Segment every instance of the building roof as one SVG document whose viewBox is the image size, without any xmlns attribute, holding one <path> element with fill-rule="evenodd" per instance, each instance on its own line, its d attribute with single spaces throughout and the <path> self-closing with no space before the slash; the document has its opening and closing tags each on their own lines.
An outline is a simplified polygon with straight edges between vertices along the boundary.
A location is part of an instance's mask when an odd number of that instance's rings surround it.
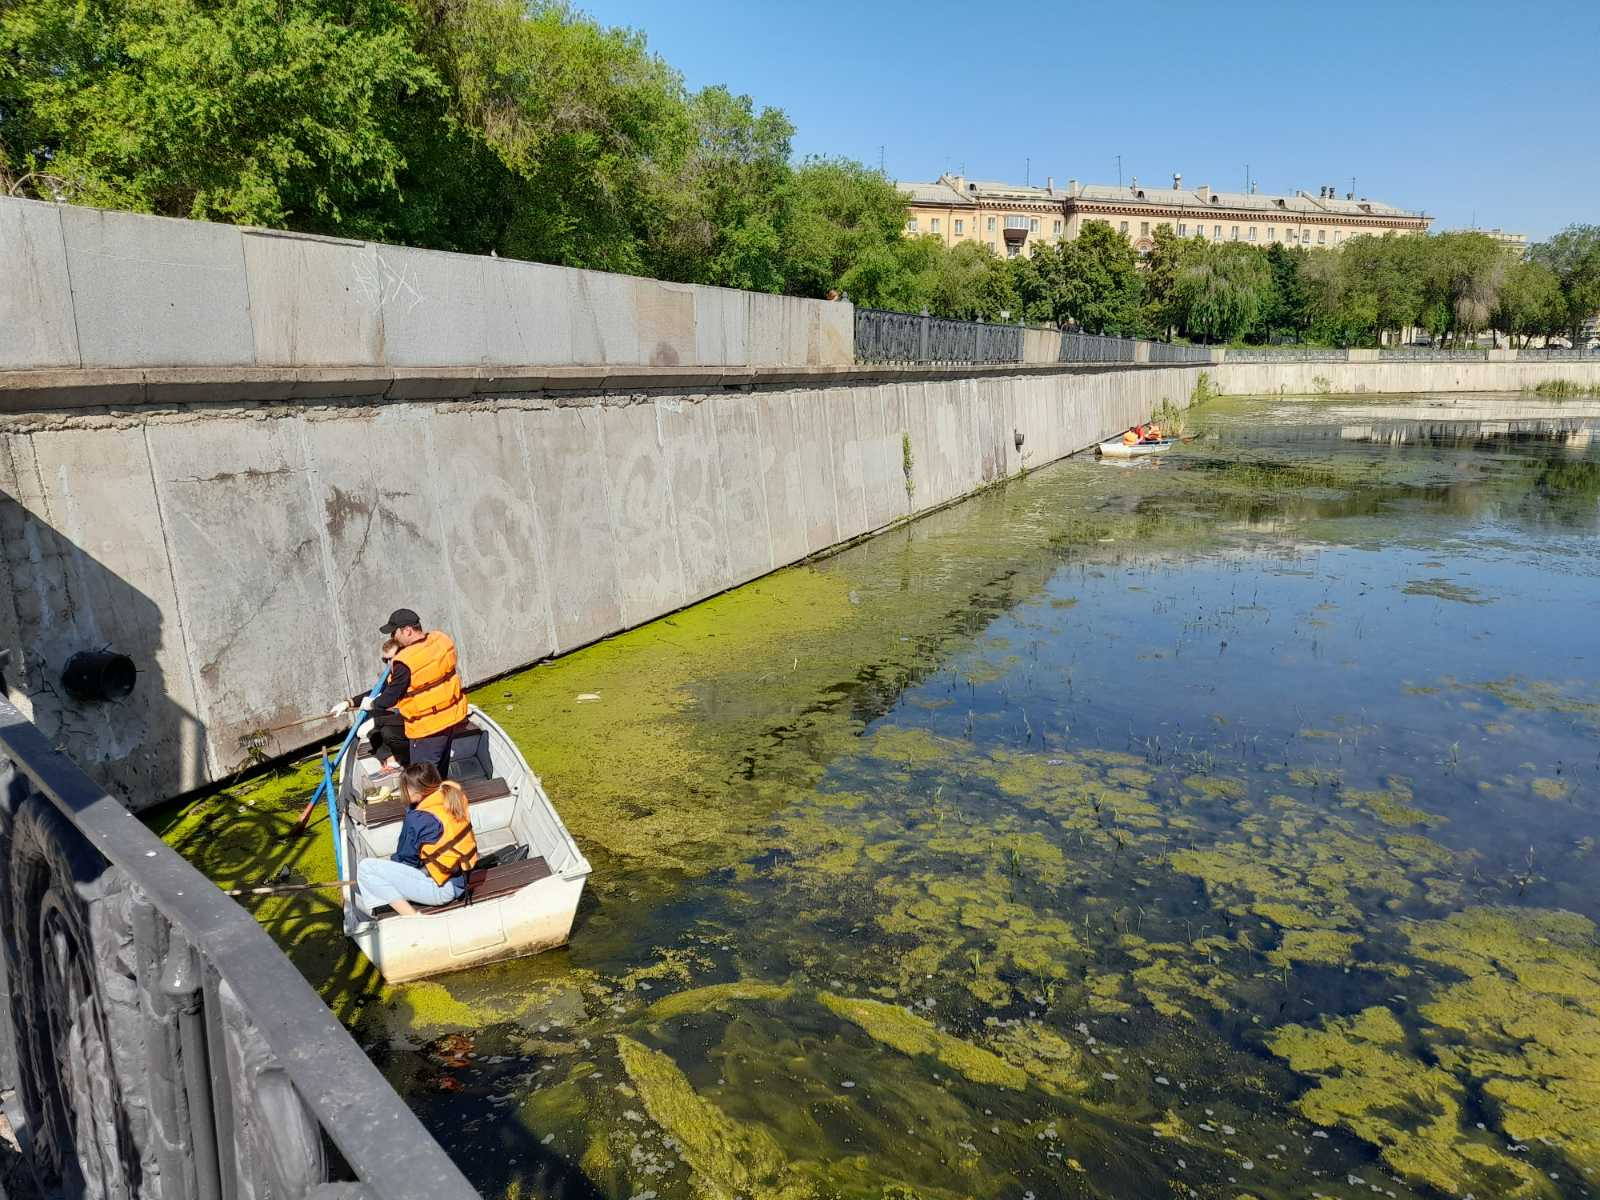
<svg viewBox="0 0 1600 1200">
<path fill-rule="evenodd" d="M 959 175 L 945 175 L 933 183 L 899 182 L 896 186 L 910 195 L 913 202 L 957 205 L 1011 201 L 1020 203 L 1057 204 L 1069 201 L 1097 204 L 1136 204 L 1190 212 L 1226 210 L 1311 217 L 1337 217 L 1421 221 L 1430 220 L 1425 214 L 1363 197 L 1310 194 L 1302 190 L 1290 195 L 1213 191 L 1204 185 L 1191 188 L 1139 187 L 1136 181 L 1127 185 L 1091 184 L 1079 185 L 1073 180 L 1064 188 L 1018 185 L 1001 181 L 969 180 Z"/>
<path fill-rule="evenodd" d="M 1310 216 L 1344 216 L 1354 218 L 1424 219 L 1424 214 L 1363 197 L 1315 196 L 1303 191 L 1288 195 L 1214 191 L 1205 186 L 1184 189 L 1088 184 L 1078 188 L 1072 198 L 1082 201 L 1125 204 L 1134 203 L 1193 210 L 1227 209 L 1268 213 L 1289 213 Z"/>
</svg>

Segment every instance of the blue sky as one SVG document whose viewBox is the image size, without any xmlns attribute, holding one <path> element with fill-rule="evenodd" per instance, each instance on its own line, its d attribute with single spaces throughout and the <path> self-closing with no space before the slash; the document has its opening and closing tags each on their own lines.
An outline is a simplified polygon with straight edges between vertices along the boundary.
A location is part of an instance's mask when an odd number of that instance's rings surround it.
<svg viewBox="0 0 1600 1200">
<path fill-rule="evenodd" d="M 1032 181 L 1116 182 L 1119 153 L 1124 177 L 1169 184 L 1175 170 L 1190 184 L 1242 191 L 1246 164 L 1263 192 L 1355 186 L 1360 194 L 1433 214 L 1436 228 L 1497 226 L 1543 237 L 1573 221 L 1600 222 L 1600 4 L 1487 4 L 1478 0 L 1259 4 L 1244 0 L 1207 4 L 896 3 L 744 0 L 577 0 L 579 6 L 605 24 L 634 27 L 696 87 L 718 82 L 786 111 L 797 128 L 795 152 L 845 155 L 885 168 L 896 179 L 931 179 L 947 168 L 978 178 L 1022 181 L 1030 158 Z"/>
</svg>

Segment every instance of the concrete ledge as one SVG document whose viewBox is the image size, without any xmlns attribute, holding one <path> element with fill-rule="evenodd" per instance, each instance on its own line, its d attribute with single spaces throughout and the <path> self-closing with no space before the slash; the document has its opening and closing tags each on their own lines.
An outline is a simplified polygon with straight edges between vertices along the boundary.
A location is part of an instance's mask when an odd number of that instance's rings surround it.
<svg viewBox="0 0 1600 1200">
<path fill-rule="evenodd" d="M 1197 364 L 1049 364 L 899 366 L 641 367 L 624 368 L 599 366 L 277 367 L 61 368 L 0 372 L 0 412 L 191 403 L 243 404 L 325 399 L 446 400 L 486 396 L 569 392 L 596 393 L 694 392 L 772 387 L 812 388 L 990 377 L 1082 375 L 1124 370 L 1189 368 Z"/>
</svg>

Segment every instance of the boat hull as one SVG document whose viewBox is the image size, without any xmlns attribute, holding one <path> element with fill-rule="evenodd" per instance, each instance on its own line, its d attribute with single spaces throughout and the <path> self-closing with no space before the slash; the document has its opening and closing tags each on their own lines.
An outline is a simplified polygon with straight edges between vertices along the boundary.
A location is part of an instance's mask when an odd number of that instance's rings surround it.
<svg viewBox="0 0 1600 1200">
<path fill-rule="evenodd" d="M 1111 458 L 1138 458 L 1161 453 L 1170 449 L 1177 444 L 1176 438 L 1157 442 L 1126 444 L 1119 440 L 1104 442 L 1098 445 L 1097 452 L 1099 456 Z"/>
<path fill-rule="evenodd" d="M 506 959 L 532 955 L 567 943 L 590 868 L 535 775 L 510 737 L 474 706 L 470 719 L 481 739 L 471 758 L 479 764 L 477 787 L 488 785 L 484 799 L 471 802 L 472 821 L 482 851 L 489 856 L 519 847 L 523 857 L 511 860 L 528 873 L 489 887 L 496 871 L 487 870 L 484 884 L 467 901 L 406 917 L 388 914 L 373 920 L 354 906 L 354 889 L 345 889 L 344 931 L 389 983 L 402 983 Z M 401 825 L 398 812 L 381 816 L 369 805 L 375 761 L 347 759 L 339 781 L 346 879 L 356 876 L 363 858 L 386 858 L 394 852 Z M 505 890 L 531 875 L 538 876 L 512 890 Z"/>
<path fill-rule="evenodd" d="M 565 879 L 555 875 L 508 896 L 472 904 L 439 915 L 369 921 L 355 926 L 350 938 L 389 984 L 403 983 L 508 959 L 531 956 L 567 943 L 586 878 Z"/>
</svg>

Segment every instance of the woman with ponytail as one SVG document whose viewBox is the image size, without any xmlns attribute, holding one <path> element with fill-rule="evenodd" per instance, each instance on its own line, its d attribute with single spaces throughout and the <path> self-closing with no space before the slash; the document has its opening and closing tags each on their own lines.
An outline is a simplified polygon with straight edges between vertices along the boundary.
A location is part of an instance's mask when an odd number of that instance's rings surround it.
<svg viewBox="0 0 1600 1200">
<path fill-rule="evenodd" d="M 477 849 L 465 792 L 458 783 L 442 780 L 432 762 L 413 763 L 402 772 L 401 788 L 408 805 L 395 854 L 390 859 L 366 858 L 357 867 L 355 903 L 368 915 L 385 903 L 402 916 L 418 915 L 412 904 L 435 906 L 451 903 L 464 893 L 467 874 L 477 862 Z"/>
</svg>

